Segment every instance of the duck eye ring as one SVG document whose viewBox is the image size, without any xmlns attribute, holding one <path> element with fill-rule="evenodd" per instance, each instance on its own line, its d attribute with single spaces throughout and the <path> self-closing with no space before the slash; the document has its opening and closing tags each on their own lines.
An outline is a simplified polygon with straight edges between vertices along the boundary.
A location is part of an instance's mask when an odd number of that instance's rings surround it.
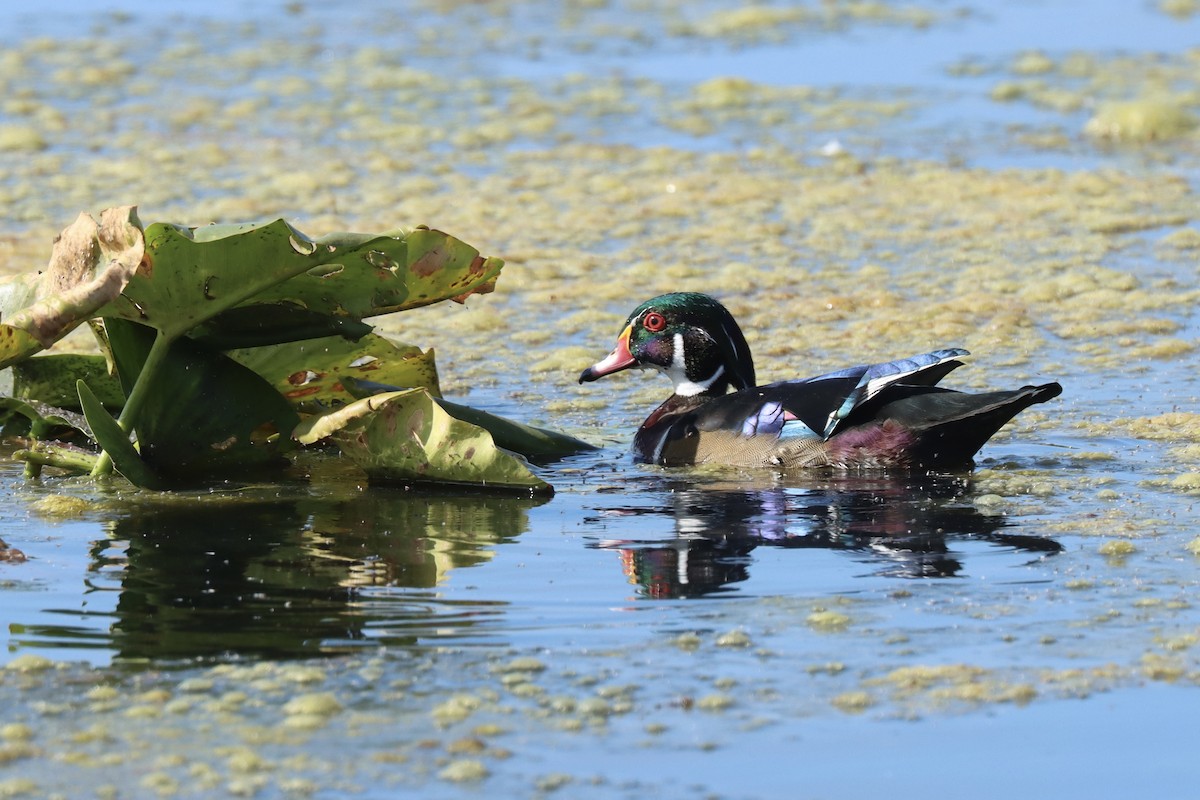
<svg viewBox="0 0 1200 800">
<path fill-rule="evenodd" d="M 645 329 L 651 332 L 658 332 L 663 330 L 666 326 L 666 321 L 662 314 L 655 312 L 649 312 L 643 317 L 642 324 Z"/>
</svg>

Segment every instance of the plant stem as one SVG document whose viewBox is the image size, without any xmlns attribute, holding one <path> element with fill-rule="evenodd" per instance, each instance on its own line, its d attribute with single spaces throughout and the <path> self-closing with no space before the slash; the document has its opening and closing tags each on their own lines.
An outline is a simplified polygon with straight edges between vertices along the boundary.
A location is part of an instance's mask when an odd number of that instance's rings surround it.
<svg viewBox="0 0 1200 800">
<path fill-rule="evenodd" d="M 149 396 L 156 372 L 161 364 L 165 361 L 175 337 L 170 337 L 159 330 L 117 421 L 121 428 L 128 433 L 134 428 L 142 407 Z M 113 467 L 111 457 L 107 451 L 102 451 L 90 474 L 93 478 L 111 474 Z"/>
<path fill-rule="evenodd" d="M 15 451 L 12 458 L 24 461 L 27 477 L 32 467 L 34 473 L 33 477 L 38 477 L 42 466 L 50 466 L 65 469 L 76 474 L 88 471 L 93 465 L 97 457 L 91 454 L 43 443 L 36 443 L 33 448 Z"/>
</svg>

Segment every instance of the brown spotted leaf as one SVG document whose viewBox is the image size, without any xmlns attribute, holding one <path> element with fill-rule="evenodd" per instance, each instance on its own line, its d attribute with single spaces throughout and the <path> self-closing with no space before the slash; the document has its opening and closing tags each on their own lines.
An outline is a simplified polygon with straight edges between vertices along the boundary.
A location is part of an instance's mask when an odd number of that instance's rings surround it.
<svg viewBox="0 0 1200 800">
<path fill-rule="evenodd" d="M 98 310 L 118 297 L 140 267 L 144 253 L 144 241 L 134 206 L 126 206 L 103 211 L 99 224 L 89 215 L 82 213 L 55 241 L 49 263 L 35 287 L 32 304 L 19 309 L 6 318 L 0 326 L 0 368 L 16 363 L 53 344 L 82 323 L 93 317 Z"/>
</svg>

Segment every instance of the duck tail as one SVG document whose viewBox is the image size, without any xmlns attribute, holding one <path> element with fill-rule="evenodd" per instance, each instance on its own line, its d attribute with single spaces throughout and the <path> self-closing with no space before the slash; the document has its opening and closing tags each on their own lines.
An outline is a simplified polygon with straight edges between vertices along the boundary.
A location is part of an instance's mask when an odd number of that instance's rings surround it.
<svg viewBox="0 0 1200 800">
<path fill-rule="evenodd" d="M 915 434 L 917 439 L 910 451 L 914 464 L 927 468 L 952 469 L 971 468 L 975 455 L 1000 428 L 1029 406 L 1045 402 L 1060 395 L 1063 389 L 1059 383 L 1053 382 L 1035 386 L 1031 385 L 1012 390 L 973 394 L 932 388 L 889 403 L 880 410 L 880 416 L 894 419 Z"/>
</svg>

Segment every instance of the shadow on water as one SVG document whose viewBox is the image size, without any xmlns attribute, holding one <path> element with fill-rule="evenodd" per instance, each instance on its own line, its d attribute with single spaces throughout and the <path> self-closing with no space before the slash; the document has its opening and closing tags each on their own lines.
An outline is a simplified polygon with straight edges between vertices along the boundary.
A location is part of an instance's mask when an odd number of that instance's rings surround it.
<svg viewBox="0 0 1200 800">
<path fill-rule="evenodd" d="M 496 546 L 515 539 L 528 529 L 528 510 L 540 501 L 525 498 L 473 496 L 441 497 L 374 488 L 343 501 L 315 499 L 212 501 L 132 506 L 109 525 L 109 537 L 93 543 L 87 574 L 89 606 L 106 610 L 89 612 L 81 625 L 27 624 L 17 639 L 110 649 L 117 658 L 168 660 L 235 657 L 282 658 L 346 651 L 374 645 L 412 645 L 431 636 L 469 641 L 487 636 L 488 625 L 503 614 L 503 603 L 448 603 L 434 590 L 450 571 L 490 561 Z M 115 603 L 101 594 L 116 593 Z"/>
<path fill-rule="evenodd" d="M 594 523 L 612 517 L 632 517 L 635 526 L 651 517 L 666 517 L 674 521 L 672 537 L 603 539 L 588 546 L 619 552 L 624 572 L 644 596 L 655 598 L 695 597 L 731 589 L 729 585 L 749 580 L 753 560 L 749 554 L 759 547 L 836 550 L 872 567 L 872 575 L 909 578 L 943 578 L 961 575 L 965 556 L 955 546 L 972 541 L 1039 558 L 1060 552 L 1063 546 L 1050 538 L 1002 532 L 1008 523 L 1004 516 L 984 513 L 963 499 L 970 487 L 966 478 L 924 476 L 832 477 L 803 486 L 747 489 L 678 485 L 658 494 L 666 503 L 648 506 L 617 506 L 600 509 Z"/>
</svg>

